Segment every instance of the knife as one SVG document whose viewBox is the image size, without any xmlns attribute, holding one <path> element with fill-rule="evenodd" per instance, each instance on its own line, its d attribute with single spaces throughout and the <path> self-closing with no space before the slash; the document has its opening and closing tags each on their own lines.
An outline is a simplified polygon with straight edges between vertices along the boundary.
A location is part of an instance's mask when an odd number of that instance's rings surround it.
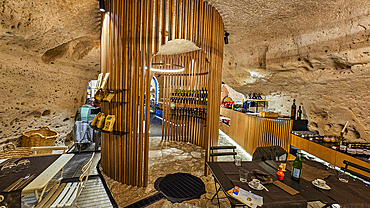
<svg viewBox="0 0 370 208">
<path fill-rule="evenodd" d="M 35 174 L 34 174 L 30 176 L 27 177 L 29 178 L 26 178 L 20 183 L 15 187 L 11 190 L 15 190 L 22 189 L 27 185 L 27 183 L 35 177 Z"/>
<path fill-rule="evenodd" d="M 11 190 L 23 180 L 25 178 L 19 178 L 19 179 L 9 186 L 2 191 L 5 192 L 10 192 L 10 190 Z"/>
<path fill-rule="evenodd" d="M 33 179 L 35 174 L 31 175 L 33 176 L 29 175 L 28 175 L 19 179 L 15 182 L 5 189 L 4 188 L 3 192 L 10 192 L 17 189 L 18 188 L 25 184 L 25 182 L 30 180 Z"/>
</svg>

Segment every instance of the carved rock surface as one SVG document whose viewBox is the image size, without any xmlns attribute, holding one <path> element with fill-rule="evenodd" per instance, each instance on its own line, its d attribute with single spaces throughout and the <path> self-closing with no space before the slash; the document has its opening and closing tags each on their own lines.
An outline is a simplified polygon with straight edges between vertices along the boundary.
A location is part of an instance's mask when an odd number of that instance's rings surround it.
<svg viewBox="0 0 370 208">
<path fill-rule="evenodd" d="M 38 1 L 24 0 L 2 0 L 0 4 L 0 135 L 0 143 L 15 137 L 20 137 L 23 131 L 38 128 L 42 126 L 48 126 L 59 133 L 62 140 L 69 136 L 73 126 L 75 112 L 85 101 L 86 90 L 88 81 L 96 78 L 100 68 L 100 13 L 98 9 L 98 1 L 92 0 L 82 0 L 78 1 L 66 0 L 47 1 L 43 0 Z"/>
<path fill-rule="evenodd" d="M 220 13 L 225 24 L 225 30 L 230 33 L 229 44 L 225 46 L 223 80 L 229 86 L 245 95 L 251 92 L 261 92 L 269 101 L 269 107 L 288 113 L 293 98 L 304 105 L 303 114 L 309 121 L 310 129 L 321 134 L 338 134 L 345 122 L 349 120 L 349 128 L 344 137 L 354 140 L 369 140 L 370 123 L 368 106 L 369 100 L 370 24 L 370 1 L 356 0 L 313 0 L 309 1 L 257 0 L 253 1 L 235 0 L 208 0 Z M 71 131 L 76 109 L 83 104 L 87 81 L 96 78 L 100 67 L 99 45 L 100 29 L 100 14 L 97 0 L 57 0 L 53 1 L 9 0 L 0 0 L 0 94 L 0 143 L 5 139 L 19 135 L 23 131 L 47 125 L 56 130 L 64 137 Z"/>
<path fill-rule="evenodd" d="M 230 33 L 229 44 L 225 46 L 223 76 L 223 81 L 232 88 L 246 95 L 252 92 L 261 92 L 269 101 L 269 107 L 274 108 L 288 114 L 293 99 L 303 104 L 303 114 L 309 121 L 310 130 L 318 132 L 322 135 L 338 135 L 345 123 L 349 120 L 349 127 L 344 137 L 353 141 L 369 141 L 370 121 L 369 115 L 370 61 L 370 1 L 353 0 L 345 1 L 323 1 L 319 0 L 305 1 L 262 0 L 250 1 L 236 0 L 232 1 L 218 0 L 208 0 L 211 4 L 217 8 L 223 18 L 225 25 L 225 30 Z"/>
</svg>

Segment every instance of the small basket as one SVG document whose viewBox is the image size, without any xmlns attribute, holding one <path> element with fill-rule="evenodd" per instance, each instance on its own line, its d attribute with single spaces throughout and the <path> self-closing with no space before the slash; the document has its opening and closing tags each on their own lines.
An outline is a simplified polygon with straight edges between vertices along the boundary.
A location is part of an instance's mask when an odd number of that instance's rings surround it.
<svg viewBox="0 0 370 208">
<path fill-rule="evenodd" d="M 59 135 L 57 131 L 52 130 L 47 126 L 43 126 L 36 130 L 29 130 L 22 133 L 22 139 L 21 146 L 24 147 L 28 147 L 47 146 L 54 146 L 54 144 L 58 135 Z M 42 153 L 49 153 L 52 151 L 46 151 Z"/>
<path fill-rule="evenodd" d="M 30 147 L 17 147 L 13 144 L 11 143 L 4 146 L 3 145 L 2 152 L 0 152 L 0 159 L 6 159 L 15 158 L 28 157 L 33 155 L 33 152 Z"/>
</svg>

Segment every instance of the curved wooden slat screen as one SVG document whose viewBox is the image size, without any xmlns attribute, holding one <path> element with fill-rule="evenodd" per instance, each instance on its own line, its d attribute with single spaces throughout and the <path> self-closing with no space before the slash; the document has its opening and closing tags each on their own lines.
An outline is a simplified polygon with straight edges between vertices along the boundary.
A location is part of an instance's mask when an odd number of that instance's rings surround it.
<svg viewBox="0 0 370 208">
<path fill-rule="evenodd" d="M 150 68 L 151 57 L 158 52 L 160 46 L 174 39 L 185 39 L 193 42 L 203 50 L 182 55 L 180 59 L 187 64 L 192 59 L 197 60 L 199 70 L 208 71 L 207 75 L 199 75 L 200 82 L 208 86 L 208 102 L 207 106 L 208 112 L 206 121 L 198 125 L 197 131 L 203 133 L 202 142 L 193 139 L 189 141 L 202 146 L 207 150 L 209 146 L 217 142 L 218 138 L 218 122 L 221 79 L 222 71 L 224 26 L 221 18 L 217 10 L 203 0 L 105 0 L 106 12 L 102 14 L 102 27 L 101 58 L 102 72 L 111 73 L 106 89 L 114 90 L 116 94 L 111 103 L 102 103 L 102 111 L 107 115 L 116 115 L 115 134 L 102 133 L 102 154 L 101 164 L 104 172 L 113 179 L 128 184 L 138 186 L 146 186 L 148 177 L 149 115 L 149 100 L 150 86 L 151 75 Z M 179 77 L 166 75 L 166 79 L 179 81 Z M 203 131 L 198 127 L 206 123 L 207 128 Z M 206 157 L 209 158 L 209 152 L 206 150 Z M 182 134 L 187 133 L 183 129 Z"/>
</svg>

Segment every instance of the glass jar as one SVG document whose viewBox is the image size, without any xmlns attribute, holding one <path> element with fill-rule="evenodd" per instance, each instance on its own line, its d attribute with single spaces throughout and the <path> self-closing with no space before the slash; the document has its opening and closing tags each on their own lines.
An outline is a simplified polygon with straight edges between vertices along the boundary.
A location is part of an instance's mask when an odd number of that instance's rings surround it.
<svg viewBox="0 0 370 208">
<path fill-rule="evenodd" d="M 347 142 L 343 141 L 340 145 L 340 151 L 345 152 L 347 151 Z"/>
<path fill-rule="evenodd" d="M 331 136 L 331 142 L 334 143 L 337 141 L 337 140 L 335 136 Z"/>
<path fill-rule="evenodd" d="M 362 144 L 357 144 L 356 147 L 356 154 L 359 155 L 363 155 L 364 153 L 364 145 Z"/>
<path fill-rule="evenodd" d="M 364 150 L 364 154 L 370 156 L 370 144 L 366 144 Z"/>
<path fill-rule="evenodd" d="M 356 144 L 349 144 L 347 148 L 347 153 L 352 155 L 356 155 L 356 151 L 357 153 L 356 148 Z"/>
</svg>

